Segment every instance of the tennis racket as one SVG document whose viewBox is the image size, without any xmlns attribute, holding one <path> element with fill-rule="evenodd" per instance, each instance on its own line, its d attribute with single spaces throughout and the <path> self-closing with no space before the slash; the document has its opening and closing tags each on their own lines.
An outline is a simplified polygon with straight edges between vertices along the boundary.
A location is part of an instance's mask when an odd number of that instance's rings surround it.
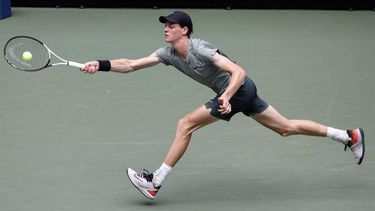
<svg viewBox="0 0 375 211">
<path fill-rule="evenodd" d="M 83 64 L 71 61 L 67 61 L 59 56 L 51 50 L 42 42 L 32 37 L 26 36 L 17 36 L 10 39 L 6 44 L 4 50 L 4 56 L 7 63 L 16 69 L 29 72 L 38 71 L 48 67 L 60 65 L 70 66 L 74 67 L 83 68 L 84 66 Z M 60 60 L 55 63 L 52 63 L 52 60 Z M 28 58 L 25 58 L 25 53 L 28 53 Z"/>
</svg>

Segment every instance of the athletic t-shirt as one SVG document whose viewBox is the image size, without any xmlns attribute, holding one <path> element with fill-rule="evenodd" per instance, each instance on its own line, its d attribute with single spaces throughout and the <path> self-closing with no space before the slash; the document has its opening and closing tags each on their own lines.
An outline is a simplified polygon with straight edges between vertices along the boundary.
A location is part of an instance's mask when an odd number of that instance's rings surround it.
<svg viewBox="0 0 375 211">
<path fill-rule="evenodd" d="M 222 70 L 216 66 L 213 62 L 213 57 L 216 52 L 220 53 L 217 48 L 205 41 L 200 39 L 189 39 L 189 44 L 187 58 L 185 59 L 181 58 L 177 53 L 174 48 L 170 45 L 159 49 L 155 52 L 159 59 L 162 64 L 168 65 L 172 65 L 183 73 L 200 83 L 209 87 L 218 94 L 224 92 L 228 85 L 230 80 L 230 74 Z"/>
</svg>

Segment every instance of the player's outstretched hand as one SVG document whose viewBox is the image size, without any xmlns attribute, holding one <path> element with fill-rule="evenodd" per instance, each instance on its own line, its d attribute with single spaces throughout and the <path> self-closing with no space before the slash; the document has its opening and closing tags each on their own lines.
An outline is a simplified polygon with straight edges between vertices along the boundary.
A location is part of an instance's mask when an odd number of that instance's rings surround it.
<svg viewBox="0 0 375 211">
<path fill-rule="evenodd" d="M 86 66 L 80 70 L 83 71 L 81 72 L 93 74 L 97 72 L 99 68 L 99 62 L 97 61 L 89 61 L 91 62 L 86 62 L 84 65 Z"/>
</svg>

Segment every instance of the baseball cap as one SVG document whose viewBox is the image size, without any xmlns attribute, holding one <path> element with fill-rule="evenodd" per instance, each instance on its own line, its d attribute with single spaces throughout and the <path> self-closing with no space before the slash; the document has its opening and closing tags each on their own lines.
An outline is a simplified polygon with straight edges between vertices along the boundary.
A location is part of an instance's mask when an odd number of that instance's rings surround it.
<svg viewBox="0 0 375 211">
<path fill-rule="evenodd" d="M 160 16 L 159 19 L 160 22 L 163 23 L 169 22 L 174 23 L 178 23 L 183 27 L 187 26 L 189 30 L 189 34 L 193 32 L 193 24 L 190 17 L 187 13 L 180 11 L 173 11 L 173 12 L 166 16 Z"/>
</svg>

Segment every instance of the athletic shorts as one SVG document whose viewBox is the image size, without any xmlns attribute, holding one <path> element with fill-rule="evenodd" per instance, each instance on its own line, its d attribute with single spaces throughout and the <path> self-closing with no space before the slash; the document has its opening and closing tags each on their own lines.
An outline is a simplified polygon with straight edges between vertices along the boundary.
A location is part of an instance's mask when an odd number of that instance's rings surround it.
<svg viewBox="0 0 375 211">
<path fill-rule="evenodd" d="M 230 100 L 231 107 L 232 111 L 228 114 L 222 114 L 218 111 L 220 107 L 220 103 L 218 101 L 219 95 L 207 102 L 204 106 L 208 109 L 211 109 L 211 115 L 220 119 L 228 121 L 232 118 L 232 116 L 239 112 L 241 112 L 247 116 L 252 116 L 258 114 L 262 112 L 268 108 L 269 104 L 259 97 L 257 93 L 257 89 L 254 83 L 250 78 L 246 77 L 245 82 L 233 96 Z"/>
</svg>

